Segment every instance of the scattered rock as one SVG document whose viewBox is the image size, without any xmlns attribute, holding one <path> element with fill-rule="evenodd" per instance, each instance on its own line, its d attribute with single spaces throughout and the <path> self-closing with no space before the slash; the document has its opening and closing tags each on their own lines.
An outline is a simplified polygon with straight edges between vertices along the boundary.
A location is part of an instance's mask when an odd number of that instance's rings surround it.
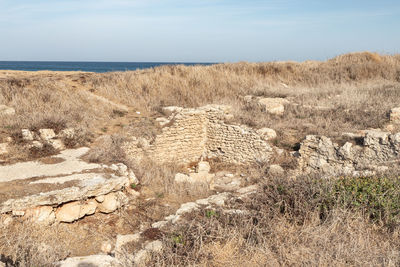
<svg viewBox="0 0 400 267">
<path fill-rule="evenodd" d="M 34 136 L 35 136 L 33 132 L 28 129 L 22 129 L 21 131 L 23 140 L 26 141 L 32 141 L 34 140 Z"/>
<path fill-rule="evenodd" d="M 266 112 L 271 114 L 278 115 L 283 115 L 284 111 L 284 104 L 288 104 L 290 102 L 289 101 L 283 98 L 260 98 L 258 101 L 259 104 L 263 107 L 264 107 Z"/>
<path fill-rule="evenodd" d="M 32 142 L 30 146 L 31 148 L 42 149 L 44 145 L 40 141 L 36 141 L 36 140 Z"/>
<path fill-rule="evenodd" d="M 55 150 L 60 150 L 65 149 L 65 147 L 63 143 L 60 139 L 51 139 L 47 141 L 49 145 L 50 144 Z"/>
<path fill-rule="evenodd" d="M 257 134 L 259 134 L 262 138 L 263 136 L 264 140 L 268 140 L 275 139 L 277 136 L 276 131 L 272 129 L 268 128 L 262 128 L 258 130 L 257 129 Z"/>
<path fill-rule="evenodd" d="M 56 217 L 57 221 L 62 222 L 67 222 L 69 223 L 77 220 L 80 218 L 81 210 L 81 206 L 79 202 L 76 201 L 65 204 L 56 210 Z"/>
<path fill-rule="evenodd" d="M 14 115 L 15 113 L 15 109 L 11 107 L 4 105 L 0 105 L 0 116 L 3 115 Z"/>
<path fill-rule="evenodd" d="M 284 175 L 285 172 L 283 168 L 279 165 L 273 164 L 274 165 L 270 165 L 268 170 L 268 174 L 272 176 L 280 176 Z"/>
<path fill-rule="evenodd" d="M 394 123 L 400 123 L 400 107 L 397 107 L 390 110 L 390 121 Z"/>
<path fill-rule="evenodd" d="M 56 137 L 56 135 L 53 129 L 40 129 L 39 132 L 40 138 L 43 140 L 47 141 Z"/>
</svg>

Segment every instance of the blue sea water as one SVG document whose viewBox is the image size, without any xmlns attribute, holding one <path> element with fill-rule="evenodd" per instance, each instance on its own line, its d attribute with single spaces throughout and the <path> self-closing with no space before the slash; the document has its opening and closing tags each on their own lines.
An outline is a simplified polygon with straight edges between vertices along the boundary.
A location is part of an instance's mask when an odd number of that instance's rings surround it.
<svg viewBox="0 0 400 267">
<path fill-rule="evenodd" d="M 189 66 L 194 65 L 210 65 L 214 63 L 188 63 L 144 62 L 73 62 L 51 61 L 0 61 L 0 70 L 12 70 L 35 71 L 45 70 L 56 71 L 75 71 L 96 72 L 100 73 L 102 72 L 121 71 L 142 69 L 151 68 L 164 65 L 180 65 L 180 64 Z"/>
</svg>

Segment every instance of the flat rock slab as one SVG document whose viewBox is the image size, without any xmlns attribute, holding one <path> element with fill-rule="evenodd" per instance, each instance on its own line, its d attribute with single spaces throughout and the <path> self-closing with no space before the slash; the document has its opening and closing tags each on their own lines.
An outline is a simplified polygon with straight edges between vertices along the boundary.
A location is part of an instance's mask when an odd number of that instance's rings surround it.
<svg viewBox="0 0 400 267">
<path fill-rule="evenodd" d="M 57 155 L 40 161 L 25 162 L 4 166 L 0 166 L 0 213 L 5 213 L 17 210 L 23 210 L 39 206 L 57 206 L 63 203 L 77 200 L 81 200 L 107 194 L 111 192 L 118 191 L 129 184 L 128 177 L 117 175 L 110 169 L 98 164 L 88 163 L 79 158 L 90 149 L 86 148 L 66 150 Z"/>
<path fill-rule="evenodd" d="M 56 176 L 77 173 L 102 167 L 98 164 L 88 163 L 83 161 L 79 158 L 88 152 L 90 148 L 82 147 L 84 148 L 64 150 L 58 155 L 48 158 L 48 161 L 32 161 L 13 164 L 12 165 L 0 166 L 0 183 L 16 180 L 47 176 Z"/>
<path fill-rule="evenodd" d="M 122 266 L 116 259 L 108 255 L 90 255 L 92 256 L 79 257 L 67 258 L 66 260 L 56 263 L 55 266 L 60 267 L 107 267 Z"/>
</svg>

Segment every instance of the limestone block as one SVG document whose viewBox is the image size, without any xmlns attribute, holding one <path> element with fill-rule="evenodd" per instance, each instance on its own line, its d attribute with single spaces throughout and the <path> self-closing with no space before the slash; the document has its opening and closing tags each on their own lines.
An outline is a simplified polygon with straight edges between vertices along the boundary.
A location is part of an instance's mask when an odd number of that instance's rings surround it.
<svg viewBox="0 0 400 267">
<path fill-rule="evenodd" d="M 56 214 L 56 220 L 60 222 L 72 222 L 79 219 L 80 218 L 81 210 L 81 205 L 78 201 L 74 201 L 63 205 L 59 208 L 57 209 Z"/>
<path fill-rule="evenodd" d="M 26 141 L 32 141 L 34 140 L 34 136 L 35 136 L 33 132 L 28 129 L 22 129 L 21 131 L 23 140 Z"/>
<path fill-rule="evenodd" d="M 42 140 L 46 140 L 46 141 L 56 137 L 56 135 L 53 129 L 40 129 L 39 132 L 40 137 Z"/>
</svg>

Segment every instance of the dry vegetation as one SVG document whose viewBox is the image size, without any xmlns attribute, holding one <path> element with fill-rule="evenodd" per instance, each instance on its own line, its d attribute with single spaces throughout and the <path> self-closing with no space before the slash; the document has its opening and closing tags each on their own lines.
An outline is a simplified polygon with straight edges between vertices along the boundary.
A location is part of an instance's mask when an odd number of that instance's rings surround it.
<svg viewBox="0 0 400 267">
<path fill-rule="evenodd" d="M 96 74 L 84 73 L 41 75 L 10 75 L 0 80 L 0 102 L 15 108 L 18 114 L 17 118 L 1 118 L 0 129 L 3 135 L 17 132 L 22 128 L 36 129 L 46 127 L 58 129 L 69 126 L 81 128 L 87 132 L 101 134 L 119 131 L 125 129 L 150 138 L 158 132 L 157 127 L 149 117 L 155 116 L 162 106 L 174 105 L 188 107 L 193 107 L 213 103 L 220 103 L 230 104 L 235 107 L 236 122 L 249 125 L 256 128 L 269 127 L 276 129 L 279 137 L 277 145 L 291 149 L 307 134 L 320 134 L 336 137 L 340 136 L 341 132 L 383 127 L 388 120 L 387 111 L 400 102 L 400 55 L 389 56 L 367 53 L 346 54 L 324 62 L 305 62 L 301 63 L 289 62 L 220 64 L 209 66 L 165 66 L 147 70 Z M 293 105 L 287 105 L 284 117 L 268 115 L 242 101 L 245 95 L 284 97 L 290 100 Z M 115 102 L 129 106 L 132 111 L 140 111 L 142 115 L 125 119 L 131 115 L 119 111 L 107 103 L 92 96 L 102 96 Z"/>
<path fill-rule="evenodd" d="M 69 140 L 69 146 L 90 145 L 94 148 L 86 157 L 88 161 L 110 163 L 123 162 L 133 169 L 141 182 L 142 197 L 152 197 L 154 205 L 139 201 L 136 210 L 124 214 L 126 222 L 136 217 L 134 227 L 138 227 L 140 221 L 156 221 L 183 202 L 206 196 L 209 192 L 204 188 L 179 187 L 173 184 L 174 173 L 182 170 L 178 165 L 159 165 L 150 159 L 134 164 L 126 159 L 120 146 L 129 135 L 151 139 L 161 131 L 154 119 L 160 115 L 160 107 L 170 105 L 194 107 L 212 103 L 233 105 L 236 123 L 246 124 L 254 128 L 269 127 L 275 129 L 279 135 L 275 145 L 291 149 L 307 134 L 321 134 L 339 139 L 342 132 L 352 132 L 369 128 L 384 128 L 388 122 L 387 111 L 400 104 L 400 55 L 387 56 L 369 53 L 347 54 L 324 62 L 286 62 L 221 64 L 209 66 L 165 66 L 147 70 L 96 74 L 92 73 L 29 73 L 0 76 L 0 103 L 16 108 L 16 117 L 0 117 L 0 144 L 8 135 L 15 139 L 10 152 L 15 159 L 22 160 L 55 152 L 26 150 L 19 131 L 25 127 L 35 131 L 41 128 L 53 128 L 56 132 L 68 127 L 79 129 L 75 140 Z M 244 214 L 229 214 L 221 210 L 207 210 L 187 215 L 189 223 L 169 229 L 162 234 L 166 245 L 162 254 L 153 254 L 153 264 L 160 266 L 279 266 L 285 265 L 362 266 L 369 265 L 400 266 L 400 204 L 399 199 L 400 181 L 397 177 L 348 180 L 321 180 L 317 178 L 307 178 L 290 181 L 286 179 L 272 179 L 266 176 L 266 166 L 251 166 L 245 170 L 211 161 L 212 172 L 229 169 L 246 174 L 253 182 L 263 182 L 263 187 L 253 198 L 230 203 L 225 209 L 244 209 Z M 39 236 L 40 230 L 30 227 L 0 232 L 0 258 L 4 252 L 10 261 L 18 262 L 20 266 L 45 266 L 68 255 L 67 244 L 49 236 L 58 237 L 57 228 L 48 228 L 49 234 Z M 285 116 L 270 115 L 244 101 L 246 95 L 287 98 L 291 103 L 285 107 Z M 128 106 L 128 111 L 123 111 L 97 96 Z M 286 158 L 275 158 L 284 167 L 291 168 L 293 164 Z M 45 249 L 40 242 L 50 246 L 52 250 Z M 19 232 L 16 236 L 9 235 L 13 232 Z"/>
<path fill-rule="evenodd" d="M 158 266 L 328 266 L 398 266 L 400 262 L 400 238 L 399 234 L 400 216 L 399 209 L 400 201 L 398 197 L 400 182 L 398 177 L 389 178 L 344 178 L 337 180 L 321 180 L 317 178 L 306 178 L 296 181 L 287 181 L 287 179 L 272 179 L 267 181 L 256 195 L 246 199 L 229 203 L 224 209 L 199 211 L 186 217 L 189 223 L 169 229 L 164 234 L 164 241 L 167 245 L 162 253 L 153 255 L 152 261 Z M 246 213 L 230 214 L 224 211 L 231 209 L 241 210 Z"/>
</svg>

